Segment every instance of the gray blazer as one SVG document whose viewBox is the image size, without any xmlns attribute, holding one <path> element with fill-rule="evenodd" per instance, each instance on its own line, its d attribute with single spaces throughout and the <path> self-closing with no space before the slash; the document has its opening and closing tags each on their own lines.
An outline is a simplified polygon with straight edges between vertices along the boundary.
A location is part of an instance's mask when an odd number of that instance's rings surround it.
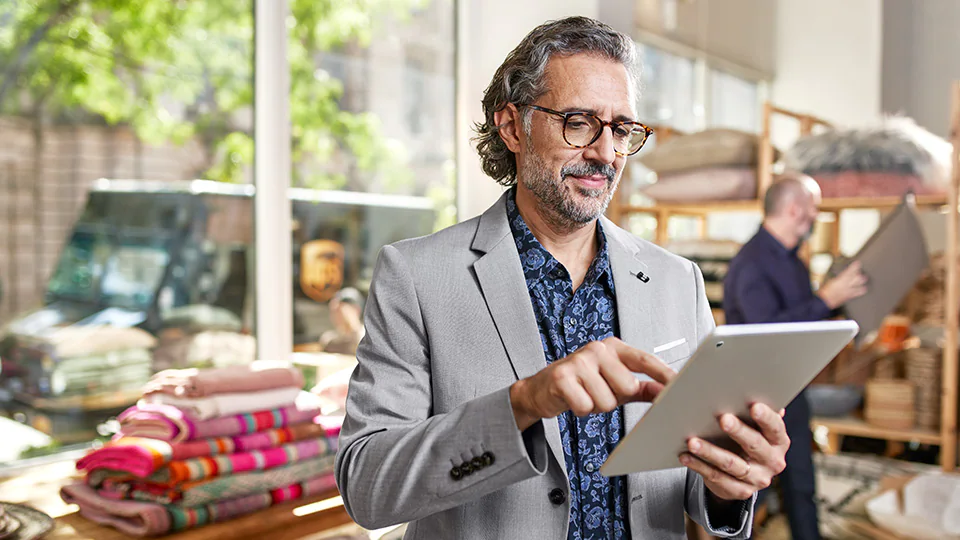
<svg viewBox="0 0 960 540">
<path fill-rule="evenodd" d="M 357 351 L 358 363 L 350 383 L 336 466 L 337 481 L 347 511 L 359 525 L 374 529 L 409 521 L 406 539 L 566 539 L 569 515 L 568 484 L 557 419 L 545 419 L 522 433 L 516 428 L 508 393 L 510 385 L 547 365 L 515 243 L 507 221 L 504 196 L 481 216 L 426 237 L 403 241 L 381 249 L 365 311 L 366 334 Z M 657 356 L 678 370 L 715 326 L 696 265 L 634 236 L 602 217 L 614 277 L 621 340 L 647 352 L 668 344 Z M 678 465 L 674 470 L 629 475 L 627 485 L 630 531 L 635 539 L 685 539 L 684 512 L 718 536 L 749 538 L 753 504 L 744 515 L 738 535 L 720 534 L 708 525 L 702 477 Z M 637 403 L 624 406 L 625 428 L 632 428 L 650 405 Z M 451 473 L 465 463 L 472 463 L 470 475 Z"/>
</svg>

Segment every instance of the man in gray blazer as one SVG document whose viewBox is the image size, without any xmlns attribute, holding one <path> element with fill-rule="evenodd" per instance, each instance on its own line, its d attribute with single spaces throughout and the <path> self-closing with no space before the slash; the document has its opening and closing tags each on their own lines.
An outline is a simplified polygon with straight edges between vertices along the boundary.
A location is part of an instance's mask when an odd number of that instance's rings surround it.
<svg viewBox="0 0 960 540">
<path fill-rule="evenodd" d="M 751 408 L 758 430 L 727 414 L 719 419 L 722 427 L 744 450 L 738 455 L 693 438 L 673 470 L 606 478 L 598 470 L 611 450 L 644 413 L 653 399 L 714 327 L 697 266 L 637 238 L 601 217 L 614 193 L 627 157 L 639 150 L 652 131 L 636 121 L 635 49 L 631 39 L 591 19 L 576 17 L 541 25 L 528 35 L 499 68 L 483 99 L 486 122 L 478 127 L 477 146 L 485 172 L 510 190 L 483 215 L 426 237 L 386 246 L 380 253 L 365 313 L 366 334 L 357 351 L 358 364 L 351 380 L 336 467 L 337 481 L 347 510 L 358 523 L 372 529 L 409 521 L 407 537 L 421 539 L 684 538 L 684 512 L 717 537 L 748 538 L 755 494 L 782 470 L 788 440 L 780 415 L 760 404 Z"/>
</svg>

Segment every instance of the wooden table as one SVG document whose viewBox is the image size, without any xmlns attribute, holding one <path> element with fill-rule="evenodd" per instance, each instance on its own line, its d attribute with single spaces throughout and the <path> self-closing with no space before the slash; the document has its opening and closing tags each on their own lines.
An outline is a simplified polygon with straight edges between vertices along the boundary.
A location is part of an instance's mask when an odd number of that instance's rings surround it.
<svg viewBox="0 0 960 540">
<path fill-rule="evenodd" d="M 319 533 L 354 523 L 345 511 L 338 493 L 335 489 L 321 495 L 285 503 L 225 522 L 210 525 L 162 537 L 171 540 L 240 540 L 249 538 L 259 540 L 298 540 L 315 537 Z M 124 540 L 133 538 L 109 527 L 100 526 L 80 516 L 75 505 L 68 505 L 59 498 L 60 487 L 75 480 L 76 471 L 73 461 L 62 461 L 31 469 L 15 476 L 0 479 L 0 500 L 29 505 L 56 518 L 56 529 L 44 540 Z"/>
<path fill-rule="evenodd" d="M 218 523 L 162 537 L 169 540 L 299 540 L 313 536 L 318 533 L 352 523 L 339 500 L 338 492 L 334 491 L 317 497 L 285 503 L 225 522 Z M 44 540 L 125 540 L 133 538 L 112 528 L 100 526 L 82 517 L 75 510 L 57 519 L 57 528 Z M 312 503 L 322 508 L 302 516 L 302 511 L 310 511 Z"/>
</svg>

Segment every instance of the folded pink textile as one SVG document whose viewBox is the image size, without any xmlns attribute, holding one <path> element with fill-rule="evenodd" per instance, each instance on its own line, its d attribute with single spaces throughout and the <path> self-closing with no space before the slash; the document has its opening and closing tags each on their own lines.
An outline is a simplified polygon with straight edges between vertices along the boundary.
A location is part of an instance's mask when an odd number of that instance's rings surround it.
<svg viewBox="0 0 960 540">
<path fill-rule="evenodd" d="M 158 486 L 176 487 L 184 483 L 245 472 L 266 470 L 310 459 L 315 457 L 336 455 L 337 440 L 323 437 L 298 441 L 272 448 L 212 456 L 205 456 L 171 462 L 146 476 L 133 475 L 127 472 L 113 469 L 93 469 L 89 477 L 103 476 L 112 478 L 114 482 L 133 482 L 142 480 Z M 88 483 L 97 484 L 102 482 L 88 480 Z"/>
<path fill-rule="evenodd" d="M 185 397 L 204 397 L 216 394 L 250 392 L 289 387 L 304 388 L 304 378 L 300 370 L 286 362 L 259 360 L 247 365 L 208 369 L 172 369 L 162 371 L 154 375 L 144 388 L 144 394 L 161 393 Z"/>
<path fill-rule="evenodd" d="M 153 438 L 175 443 L 190 440 L 214 437 L 231 436 L 257 432 L 276 427 L 282 427 L 309 422 L 320 414 L 320 404 L 313 400 L 299 400 L 292 406 L 197 421 L 175 407 L 166 405 L 151 405 L 148 411 L 135 404 L 117 416 L 122 430 L 115 439 L 126 436 Z"/>
<path fill-rule="evenodd" d="M 259 493 L 233 499 L 221 501 L 195 508 L 186 508 L 174 505 L 165 505 L 170 516 L 172 531 L 178 531 L 201 526 L 210 523 L 225 521 L 243 515 L 258 511 L 280 503 L 322 493 L 332 489 L 336 486 L 334 474 L 325 474 L 308 480 L 304 482 L 290 485 L 272 490 L 266 493 Z"/>
<path fill-rule="evenodd" d="M 155 405 L 166 405 L 176 407 L 195 420 L 204 420 L 219 417 L 283 407 L 293 404 L 302 391 L 299 387 L 284 387 L 250 392 L 228 393 L 192 398 L 175 396 L 163 393 L 155 393 L 144 396 L 137 404 L 141 409 L 149 410 Z"/>
<path fill-rule="evenodd" d="M 286 427 L 272 428 L 259 432 L 234 436 L 209 438 L 173 443 L 161 440 L 139 437 L 124 437 L 108 442 L 102 447 L 92 451 L 77 461 L 77 469 L 87 471 L 102 468 L 126 472 L 143 478 L 172 462 L 207 456 L 230 454 L 277 447 L 283 444 L 324 436 L 334 439 L 339 435 L 341 418 L 318 417 L 319 422 L 302 423 Z"/>
<path fill-rule="evenodd" d="M 244 496 L 302 482 L 321 475 L 334 473 L 335 455 L 325 455 L 266 470 L 242 472 L 195 481 L 185 482 L 171 486 L 151 482 L 144 480 L 131 480 L 113 476 L 109 471 L 98 470 L 88 475 L 87 484 L 96 489 L 100 497 L 129 500 L 135 500 L 168 504 L 177 504 L 187 507 L 197 507 L 228 499 Z"/>
<path fill-rule="evenodd" d="M 195 508 L 187 508 L 176 505 L 165 505 L 156 503 L 109 499 L 101 497 L 90 487 L 81 483 L 63 486 L 60 491 L 61 498 L 69 504 L 78 504 L 82 517 L 101 524 L 111 526 L 130 536 L 156 536 L 224 521 L 267 508 L 276 504 L 322 493 L 335 487 L 335 475 L 327 473 L 302 482 L 291 484 L 280 488 L 216 502 Z"/>
<path fill-rule="evenodd" d="M 111 526 L 126 534 L 134 536 L 151 536 L 165 534 L 171 530 L 171 522 L 170 515 L 163 505 L 147 502 L 105 499 L 97 494 L 95 490 L 83 483 L 64 485 L 59 492 L 65 503 L 78 505 L 81 516 L 97 523 Z"/>
</svg>

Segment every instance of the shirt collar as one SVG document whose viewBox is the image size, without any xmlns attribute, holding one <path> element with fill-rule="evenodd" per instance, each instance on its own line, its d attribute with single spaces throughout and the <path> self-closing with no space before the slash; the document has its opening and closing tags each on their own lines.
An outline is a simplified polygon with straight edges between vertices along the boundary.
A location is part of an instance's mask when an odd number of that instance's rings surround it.
<svg viewBox="0 0 960 540">
<path fill-rule="evenodd" d="M 516 191 L 515 187 L 508 192 L 506 207 L 508 220 L 519 254 L 525 278 L 528 284 L 539 282 L 545 275 L 549 275 L 556 270 L 562 271 L 565 277 L 570 278 L 560 262 L 547 251 L 529 229 L 523 218 L 520 214 L 515 201 Z M 585 277 L 585 284 L 600 281 L 605 282 L 613 291 L 613 282 L 609 259 L 608 245 L 601 223 L 597 220 L 597 235 L 600 248 Z"/>
<path fill-rule="evenodd" d="M 761 225 L 757 235 L 763 245 L 767 247 L 769 250 L 782 257 L 797 256 L 799 250 L 800 244 L 791 249 L 787 248 L 762 225 Z"/>
</svg>

